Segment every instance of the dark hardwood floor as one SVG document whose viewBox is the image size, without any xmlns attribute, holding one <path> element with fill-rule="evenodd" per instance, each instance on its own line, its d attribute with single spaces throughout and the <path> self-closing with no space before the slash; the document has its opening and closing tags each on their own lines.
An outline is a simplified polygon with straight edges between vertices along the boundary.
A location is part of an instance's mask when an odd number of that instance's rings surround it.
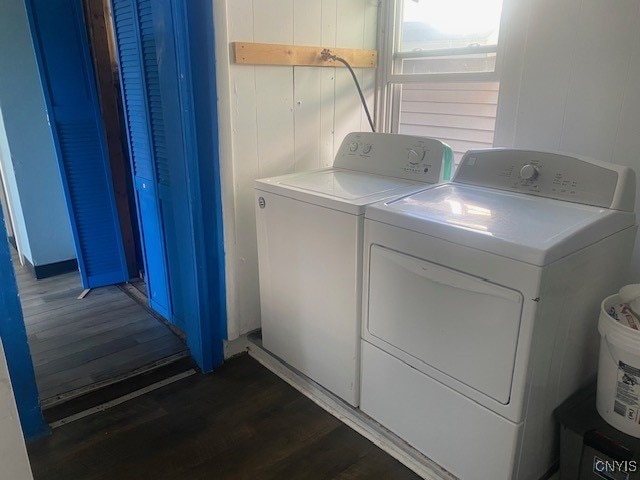
<svg viewBox="0 0 640 480">
<path fill-rule="evenodd" d="M 52 435 L 28 446 L 35 480 L 116 479 L 306 479 L 419 479 L 412 472 L 361 436 L 330 415 L 248 356 L 243 355 L 229 361 L 213 374 L 192 376 L 108 410 L 56 429 Z"/>
<path fill-rule="evenodd" d="M 94 289 L 84 299 L 78 299 L 82 289 L 79 273 L 74 272 L 36 281 L 26 267 L 21 266 L 15 250 L 12 255 L 36 378 L 41 400 L 45 400 L 67 392 L 118 376 L 140 367 L 187 350 L 183 342 L 163 324 L 116 286 L 111 286 Z"/>
</svg>

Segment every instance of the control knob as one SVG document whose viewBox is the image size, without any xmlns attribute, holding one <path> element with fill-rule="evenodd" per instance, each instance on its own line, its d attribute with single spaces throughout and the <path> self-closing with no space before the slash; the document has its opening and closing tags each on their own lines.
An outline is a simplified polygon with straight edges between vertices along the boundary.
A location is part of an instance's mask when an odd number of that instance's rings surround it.
<svg viewBox="0 0 640 480">
<path fill-rule="evenodd" d="M 349 150 L 352 152 L 356 152 L 358 148 L 358 143 L 356 142 L 351 142 L 349 145 Z"/>
<path fill-rule="evenodd" d="M 530 164 L 526 164 L 520 170 L 519 174 L 522 179 L 526 181 L 531 181 L 535 179 L 539 176 L 539 169 L 537 166 Z"/>
<path fill-rule="evenodd" d="M 425 152 L 423 149 L 415 148 L 414 149 L 410 149 L 408 153 L 408 157 L 409 163 L 413 165 L 417 165 L 419 162 L 423 160 L 425 156 Z"/>
</svg>

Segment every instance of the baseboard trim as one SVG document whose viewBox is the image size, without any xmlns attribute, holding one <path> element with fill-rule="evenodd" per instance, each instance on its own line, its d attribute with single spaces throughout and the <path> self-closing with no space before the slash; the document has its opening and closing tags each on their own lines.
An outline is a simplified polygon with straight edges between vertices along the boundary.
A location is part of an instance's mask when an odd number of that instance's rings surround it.
<svg viewBox="0 0 640 480">
<path fill-rule="evenodd" d="M 319 406 L 354 430 L 423 478 L 427 480 L 457 480 L 455 476 L 443 469 L 437 464 L 409 445 L 399 437 L 359 410 L 353 407 L 307 377 L 291 368 L 262 347 L 260 339 L 250 334 L 248 338 L 248 351 L 249 355 L 286 382 L 306 396 Z"/>
<path fill-rule="evenodd" d="M 72 259 L 48 264 L 35 266 L 25 257 L 24 260 L 26 266 L 34 278 L 38 280 L 48 278 L 67 273 L 78 271 L 78 264 L 76 259 Z"/>
</svg>

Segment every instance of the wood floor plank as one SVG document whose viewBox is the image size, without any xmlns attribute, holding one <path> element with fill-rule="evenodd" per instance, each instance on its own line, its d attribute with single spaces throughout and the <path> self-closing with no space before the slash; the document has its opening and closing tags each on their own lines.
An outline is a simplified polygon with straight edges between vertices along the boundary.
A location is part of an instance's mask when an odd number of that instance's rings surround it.
<svg viewBox="0 0 640 480">
<path fill-rule="evenodd" d="M 254 434 L 239 445 L 231 446 L 196 467 L 198 468 L 215 469 L 217 478 L 269 478 L 267 473 L 273 465 L 291 458 L 308 444 L 314 444 L 339 426 L 340 422 L 333 417 L 324 415 L 321 409 L 304 397 L 300 397 L 286 405 L 276 405 L 246 424 Z M 238 464 L 245 464 L 242 475 L 237 475 Z M 187 477 L 189 472 L 185 471 Z"/>
<path fill-rule="evenodd" d="M 66 480 L 71 478 L 80 480 L 143 479 L 165 480 L 226 479 L 369 479 L 418 480 L 415 474 L 323 410 L 245 354 L 228 362 L 214 374 L 193 376 L 103 412 L 56 429 L 51 436 L 28 446 L 35 480 Z"/>
<path fill-rule="evenodd" d="M 91 302 L 86 302 L 87 299 L 79 300 L 73 296 L 61 299 L 51 303 L 47 302 L 35 306 L 31 308 L 25 308 L 23 305 L 23 314 L 29 322 L 32 319 L 37 319 L 41 314 L 54 315 L 60 313 L 60 310 L 70 306 L 80 309 L 90 307 L 94 305 L 98 305 L 107 304 L 112 301 L 115 301 L 122 297 L 110 293 L 107 295 L 100 295 L 95 298 L 91 299 Z"/>
<path fill-rule="evenodd" d="M 48 311 L 24 318 L 28 330 L 34 333 L 45 330 L 51 326 L 60 326 L 78 321 L 78 319 L 93 318 L 98 318 L 102 315 L 110 313 L 121 308 L 133 306 L 139 307 L 134 301 L 129 298 L 122 298 L 116 297 L 88 305 L 84 305 L 80 303 L 69 305 L 52 311 Z M 79 299 L 78 302 L 83 302 Z"/>
<path fill-rule="evenodd" d="M 407 478 L 407 469 L 393 458 L 387 455 L 379 455 L 375 446 L 371 445 L 370 451 L 359 460 L 332 478 L 336 480 L 372 479 L 377 478 L 388 480 L 402 480 Z"/>
<path fill-rule="evenodd" d="M 104 341 L 92 346 L 84 346 L 75 350 L 66 349 L 58 349 L 54 350 L 47 355 L 33 356 L 34 367 L 38 368 L 41 375 L 46 375 L 52 371 L 62 371 L 66 369 L 105 355 L 119 352 L 139 344 L 133 337 L 121 337 L 108 341 Z"/>
<path fill-rule="evenodd" d="M 158 338 L 166 336 L 166 326 L 162 325 L 149 326 L 145 325 L 146 328 L 139 330 L 141 331 L 135 332 L 131 331 L 127 336 L 133 337 L 137 343 L 142 344 L 152 341 Z"/>
<path fill-rule="evenodd" d="M 299 480 L 309 479 L 307 480 L 333 478 L 359 461 L 367 454 L 370 442 L 360 436 L 353 436 L 353 432 L 347 425 L 342 424 L 311 444 L 306 445 L 293 454 L 282 459 L 262 472 L 261 478 L 270 479 L 284 479 Z M 344 442 L 348 438 L 351 442 Z M 348 443 L 347 449 L 344 444 Z"/>
<path fill-rule="evenodd" d="M 21 297 L 24 315 L 30 317 L 43 312 L 53 312 L 58 309 L 70 305 L 87 305 L 96 304 L 102 302 L 107 302 L 112 299 L 121 297 L 121 293 L 119 289 L 111 290 L 105 290 L 99 289 L 96 293 L 86 297 L 82 300 L 77 299 L 79 292 L 74 291 L 60 292 L 60 298 L 56 298 L 48 301 L 45 297 L 44 301 L 39 304 L 32 307 L 24 304 Z M 42 299 L 43 297 L 36 297 L 34 298 Z"/>
<path fill-rule="evenodd" d="M 69 382 L 89 375 L 95 382 L 107 379 L 149 363 L 185 350 L 184 345 L 176 338 L 166 336 L 144 344 L 137 344 L 120 351 L 110 352 L 84 362 L 80 362 L 75 359 L 67 362 L 64 360 L 40 366 L 35 370 L 37 379 L 44 379 L 43 386 L 48 381 Z"/>
<path fill-rule="evenodd" d="M 49 338 L 63 336 L 81 330 L 86 330 L 118 320 L 125 321 L 129 316 L 142 317 L 147 317 L 150 315 L 137 304 L 128 302 L 116 305 L 111 311 L 107 311 L 93 315 L 90 310 L 86 315 L 82 314 L 83 310 L 71 313 L 75 322 L 65 322 L 65 317 L 63 317 L 63 321 L 60 325 L 55 320 L 59 317 L 53 316 L 50 321 L 46 322 L 39 326 L 34 326 L 32 330 L 27 333 L 30 335 L 34 335 L 43 340 Z"/>
<path fill-rule="evenodd" d="M 93 345 L 98 344 L 102 341 L 107 341 L 115 337 L 127 335 L 133 333 L 138 333 L 148 328 L 152 328 L 156 326 L 143 315 L 136 313 L 136 316 L 133 315 L 120 318 L 107 323 L 100 324 L 90 327 L 82 328 L 62 336 L 43 339 L 35 335 L 28 335 L 32 355 L 37 355 L 49 351 L 64 348 L 69 345 L 84 341 L 88 342 Z"/>
<path fill-rule="evenodd" d="M 99 382 L 153 362 L 157 360 L 177 354 L 186 350 L 185 345 L 176 337 L 163 336 L 164 337 L 139 345 L 117 353 L 94 360 L 91 366 L 93 371 L 91 376 L 94 382 Z"/>
<path fill-rule="evenodd" d="M 71 343 L 66 343 L 63 348 L 58 348 L 61 342 L 57 339 L 50 340 L 50 348 L 45 348 L 45 342 L 41 342 L 37 345 L 44 348 L 41 350 L 31 350 L 33 360 L 35 365 L 41 364 L 51 360 L 55 360 L 78 352 L 98 347 L 108 341 L 115 341 L 125 339 L 129 339 L 133 341 L 137 344 L 142 344 L 149 341 L 166 336 L 166 326 L 143 321 L 125 325 L 121 328 L 115 330 L 109 333 L 109 337 L 105 338 L 102 332 L 91 336 L 87 336 L 81 335 L 79 340 Z"/>
<path fill-rule="evenodd" d="M 15 251 L 12 256 L 18 284 L 24 319 L 38 387 L 41 399 L 45 399 L 119 375 L 186 350 L 181 340 L 145 308 L 130 297 L 117 286 L 107 286 L 91 290 L 81 301 L 77 297 L 83 291 L 78 271 L 36 281 L 27 269 L 19 264 Z"/>
</svg>

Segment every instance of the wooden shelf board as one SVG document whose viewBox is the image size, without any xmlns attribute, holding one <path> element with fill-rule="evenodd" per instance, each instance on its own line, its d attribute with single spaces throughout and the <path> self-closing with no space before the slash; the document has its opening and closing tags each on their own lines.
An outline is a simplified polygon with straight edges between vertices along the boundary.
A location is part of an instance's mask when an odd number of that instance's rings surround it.
<svg viewBox="0 0 640 480">
<path fill-rule="evenodd" d="M 236 64 L 265 65 L 304 66 L 335 67 L 344 67 L 342 63 L 331 60 L 324 61 L 321 56 L 321 52 L 325 47 L 270 44 L 241 42 L 233 42 L 232 47 Z M 375 68 L 377 64 L 377 50 L 338 48 L 329 48 L 331 53 L 344 59 L 354 68 Z"/>
</svg>

